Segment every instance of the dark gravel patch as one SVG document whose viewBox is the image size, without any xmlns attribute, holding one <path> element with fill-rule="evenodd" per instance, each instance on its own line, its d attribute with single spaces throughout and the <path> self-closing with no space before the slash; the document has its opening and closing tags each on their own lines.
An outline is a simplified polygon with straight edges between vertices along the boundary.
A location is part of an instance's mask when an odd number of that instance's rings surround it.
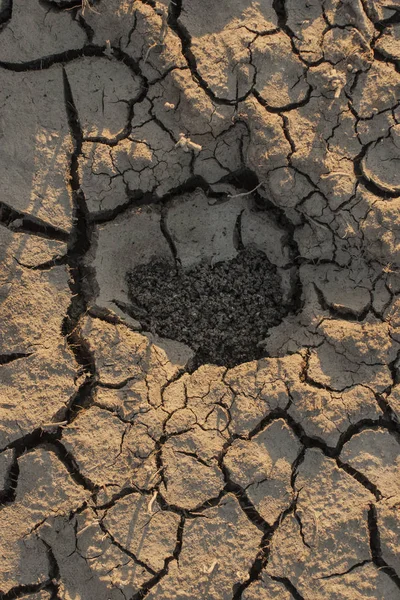
<svg viewBox="0 0 400 600">
<path fill-rule="evenodd" d="M 178 270 L 167 261 L 157 260 L 145 265 L 140 265 L 127 275 L 132 311 L 145 329 L 164 337 L 186 343 L 196 352 L 195 365 L 211 363 L 228 367 L 262 357 L 257 343 L 265 337 L 269 328 L 279 323 L 289 310 L 282 303 L 280 279 L 275 268 L 262 252 L 248 248 L 241 251 L 235 259 L 214 265 L 202 264 L 188 271 Z"/>
</svg>

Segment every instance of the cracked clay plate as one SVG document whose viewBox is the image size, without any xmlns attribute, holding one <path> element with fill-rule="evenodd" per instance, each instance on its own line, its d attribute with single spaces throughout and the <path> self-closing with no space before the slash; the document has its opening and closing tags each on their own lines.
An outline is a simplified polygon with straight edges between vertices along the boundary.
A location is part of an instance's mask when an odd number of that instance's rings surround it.
<svg viewBox="0 0 400 600">
<path fill-rule="evenodd" d="M 400 3 L 379 0 L 1 0 L 0 15 L 0 600 L 365 600 L 400 599 L 400 135 Z"/>
</svg>

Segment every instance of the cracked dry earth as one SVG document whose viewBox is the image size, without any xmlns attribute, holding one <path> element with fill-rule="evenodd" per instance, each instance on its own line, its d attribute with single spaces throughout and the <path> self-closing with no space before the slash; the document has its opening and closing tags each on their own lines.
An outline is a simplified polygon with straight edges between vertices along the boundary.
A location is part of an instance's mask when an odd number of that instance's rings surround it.
<svg viewBox="0 0 400 600">
<path fill-rule="evenodd" d="M 321 600 L 400 599 L 400 63 L 400 3 L 396 0 L 96 0 L 0 0 L 0 259 L 0 599 L 59 600 Z M 180 282 L 201 271 L 202 295 L 219 283 L 225 305 L 208 327 L 207 301 L 186 303 Z M 245 256 L 262 256 L 264 272 L 248 266 L 224 286 L 220 279 Z M 246 317 L 249 335 L 244 355 L 238 328 Z M 210 338 L 217 340 L 211 353 L 200 354 Z M 163 305 L 175 325 L 168 330 Z M 192 332 L 202 322 L 191 346 Z"/>
</svg>

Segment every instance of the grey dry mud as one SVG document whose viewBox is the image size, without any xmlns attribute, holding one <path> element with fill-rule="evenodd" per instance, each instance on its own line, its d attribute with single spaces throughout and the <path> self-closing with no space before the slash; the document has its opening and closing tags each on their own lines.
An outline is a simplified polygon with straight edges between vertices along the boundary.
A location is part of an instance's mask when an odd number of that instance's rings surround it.
<svg viewBox="0 0 400 600">
<path fill-rule="evenodd" d="M 61 600 L 272 600 L 397 600 L 400 596 L 400 373 L 400 181 L 398 176 L 400 111 L 400 6 L 396 0 L 250 0 L 213 2 L 208 0 L 4 0 L 0 4 L 0 520 L 0 599 Z M 204 364 L 196 365 L 193 340 L 154 326 L 133 309 L 127 274 L 145 273 L 153 281 L 150 266 L 163 259 L 167 273 L 221 273 L 240 263 L 246 253 L 261 257 L 274 279 L 274 304 L 282 295 L 280 322 L 274 325 L 253 309 L 240 320 L 252 349 L 256 340 L 262 356 L 218 360 L 213 348 Z M 254 283 L 245 278 L 239 301 L 255 292 Z M 239 340 L 238 328 L 223 331 L 230 345 Z"/>
</svg>

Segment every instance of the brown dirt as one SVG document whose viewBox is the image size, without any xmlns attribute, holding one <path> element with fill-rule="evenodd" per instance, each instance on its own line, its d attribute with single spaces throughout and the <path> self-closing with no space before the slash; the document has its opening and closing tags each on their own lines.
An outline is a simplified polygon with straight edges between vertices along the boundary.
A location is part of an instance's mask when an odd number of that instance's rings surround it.
<svg viewBox="0 0 400 600">
<path fill-rule="evenodd" d="M 400 361 L 400 31 L 398 2 L 379 0 L 83 0 L 3 0 L 0 7 L 0 599 L 44 600 L 398 600 L 400 596 Z M 132 306 L 133 295 L 144 305 L 143 314 Z M 201 285 L 200 303 L 194 299 L 193 285 Z"/>
</svg>

